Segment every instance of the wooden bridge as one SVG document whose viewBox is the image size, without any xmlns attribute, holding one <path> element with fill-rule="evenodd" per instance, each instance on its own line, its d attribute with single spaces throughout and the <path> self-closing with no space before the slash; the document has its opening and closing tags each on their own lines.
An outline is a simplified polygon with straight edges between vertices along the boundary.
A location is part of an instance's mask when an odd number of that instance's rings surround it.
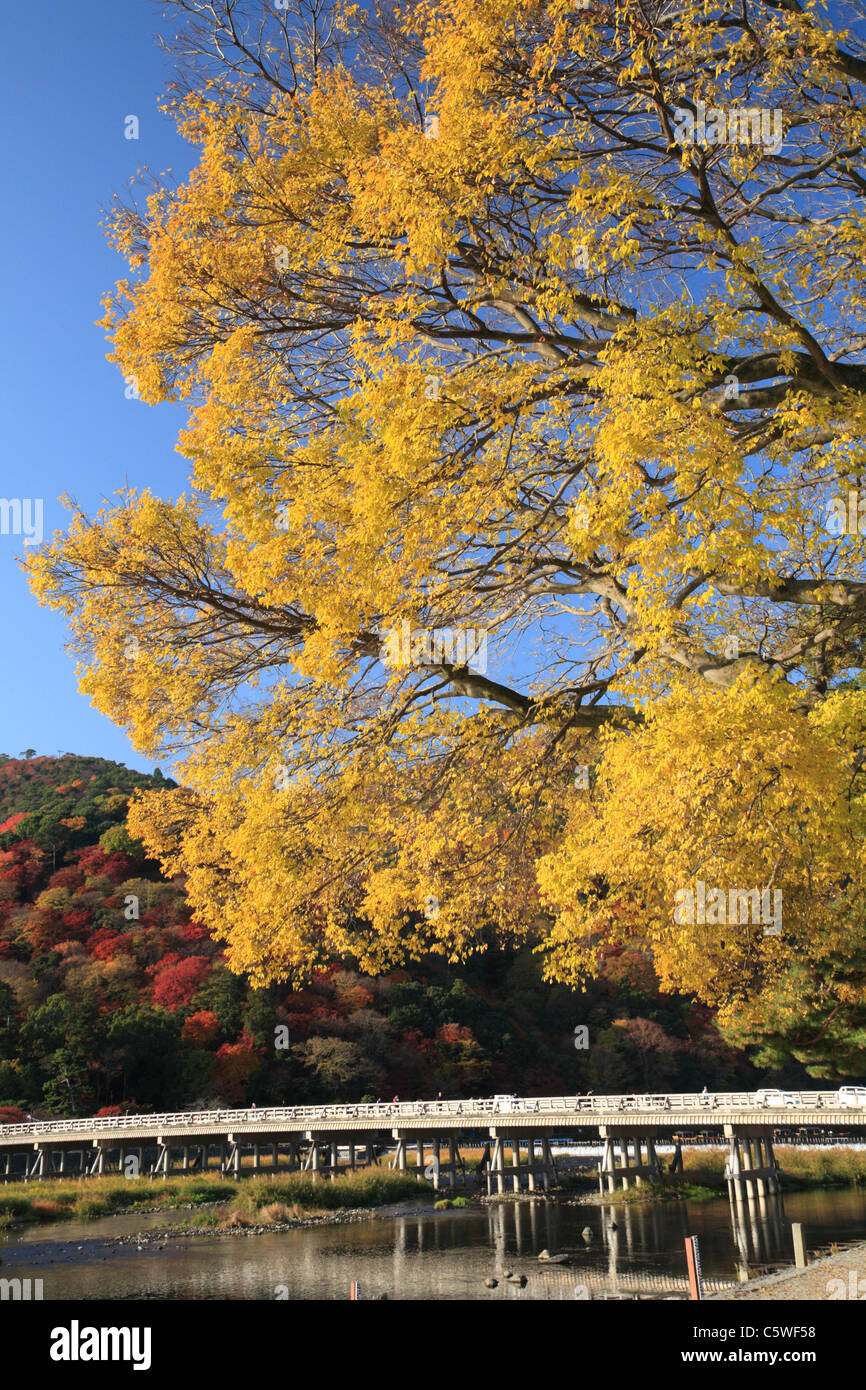
<svg viewBox="0 0 866 1390">
<path fill-rule="evenodd" d="M 119 1170 L 132 1177 L 141 1172 L 144 1150 L 157 1151 L 152 1172 L 165 1177 L 179 1164 L 181 1172 L 207 1171 L 216 1148 L 221 1172 L 240 1175 L 243 1154 L 251 1154 L 253 1172 L 261 1169 L 268 1150 L 272 1170 L 286 1159 L 289 1167 L 332 1176 L 339 1170 L 340 1151 L 348 1151 L 349 1168 L 373 1162 L 384 1146 L 393 1152 L 392 1167 L 427 1175 L 437 1188 L 445 1181 L 454 1187 L 465 1169 L 459 1147 L 482 1144 L 487 1193 L 548 1187 L 557 1174 L 550 1141 L 600 1142 L 599 1185 L 602 1193 L 657 1179 L 662 1169 L 655 1143 L 675 1143 L 673 1170 L 681 1166 L 681 1144 L 694 1135 L 716 1135 L 729 1143 L 726 1175 L 732 1197 L 764 1196 L 778 1191 L 778 1171 L 772 1144 L 780 1131 L 820 1133 L 866 1139 L 866 1108 L 835 1092 L 784 1092 L 784 1103 L 768 1104 L 760 1093 L 687 1093 L 480 1099 L 276 1107 L 28 1121 L 0 1126 L 0 1176 L 29 1178 L 105 1172 L 108 1155 L 116 1154 Z"/>
</svg>

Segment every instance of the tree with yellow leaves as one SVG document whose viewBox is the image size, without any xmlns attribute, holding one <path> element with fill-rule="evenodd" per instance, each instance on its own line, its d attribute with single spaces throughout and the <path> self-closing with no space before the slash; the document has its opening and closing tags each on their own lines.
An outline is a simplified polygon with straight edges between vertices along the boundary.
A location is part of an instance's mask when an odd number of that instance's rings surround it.
<svg viewBox="0 0 866 1390">
<path fill-rule="evenodd" d="M 862 9 L 843 32 L 814 0 L 758 0 L 742 8 L 701 0 L 420 0 L 374 18 L 357 5 L 183 0 L 177 118 L 200 158 L 188 182 L 116 211 L 112 232 L 132 271 L 106 303 L 114 359 L 146 400 L 190 403 L 180 448 L 191 464 L 190 492 L 174 501 L 130 491 L 94 519 L 81 514 L 28 563 L 37 596 L 68 614 L 86 693 L 148 753 L 178 757 L 182 789 L 142 797 L 129 824 L 171 871 L 184 871 L 196 917 L 226 941 L 231 963 L 263 982 L 348 953 L 370 972 L 431 950 L 455 961 L 495 940 L 526 939 L 545 953 L 550 976 L 577 983 L 595 970 L 605 944 L 628 941 L 651 954 L 665 987 L 692 992 L 753 1037 L 785 1035 L 804 1005 L 860 1028 L 866 1012 L 846 965 L 863 947 L 864 576 L 860 497 L 866 398 L 864 301 L 866 82 Z"/>
</svg>

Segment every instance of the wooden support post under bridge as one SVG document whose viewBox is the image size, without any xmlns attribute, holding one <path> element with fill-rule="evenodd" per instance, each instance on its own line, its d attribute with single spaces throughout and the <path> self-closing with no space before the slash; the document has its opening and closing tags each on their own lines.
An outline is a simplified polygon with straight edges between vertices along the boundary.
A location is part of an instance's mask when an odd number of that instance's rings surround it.
<svg viewBox="0 0 866 1390">
<path fill-rule="evenodd" d="M 603 1156 L 599 1164 L 599 1190 L 602 1195 L 614 1193 L 619 1179 L 623 1190 L 629 1190 L 631 1184 L 641 1185 L 644 1178 L 650 1181 L 657 1181 L 660 1175 L 661 1166 L 655 1150 L 655 1134 L 645 1130 L 641 1136 L 624 1132 L 617 1127 L 599 1126 L 599 1133 L 604 1143 Z M 646 1161 L 642 1161 L 642 1147 L 646 1148 Z M 621 1161 L 617 1163 L 617 1147 L 620 1152 Z"/>
<path fill-rule="evenodd" d="M 775 1158 L 772 1140 L 765 1132 L 732 1125 L 725 1125 L 725 1136 L 731 1141 L 725 1168 L 725 1175 L 732 1200 L 737 1204 L 778 1194 L 781 1188 L 778 1165 Z"/>
</svg>

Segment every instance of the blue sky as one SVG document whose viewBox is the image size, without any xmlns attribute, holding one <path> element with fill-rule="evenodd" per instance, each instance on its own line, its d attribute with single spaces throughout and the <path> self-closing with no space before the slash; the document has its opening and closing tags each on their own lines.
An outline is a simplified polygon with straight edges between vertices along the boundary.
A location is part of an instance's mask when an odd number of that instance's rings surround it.
<svg viewBox="0 0 866 1390">
<path fill-rule="evenodd" d="M 139 168 L 185 175 L 195 158 L 156 105 L 172 76 L 171 61 L 155 44 L 161 9 L 149 0 L 42 0 L 6 11 L 2 81 L 4 220 L 0 235 L 4 314 L 0 370 L 4 425 L 0 473 L 0 498 L 43 499 L 45 536 L 66 524 L 57 497 L 68 492 L 90 513 L 127 481 L 169 496 L 183 491 L 187 470 L 173 447 L 185 413 L 176 406 L 149 407 L 125 398 L 123 377 L 106 359 L 107 343 L 95 320 L 101 316 L 100 298 L 124 273 L 124 263 L 108 246 L 99 223 L 115 192 L 124 195 Z M 14 756 L 29 746 L 46 755 L 62 750 L 103 756 L 148 771 L 153 765 L 78 692 L 73 659 L 62 650 L 68 637 L 62 616 L 37 605 L 15 560 L 23 548 L 21 535 L 0 534 L 0 640 L 5 657 L 0 674 L 0 751 Z M 126 116 L 139 116 L 139 140 L 124 138 Z"/>
</svg>

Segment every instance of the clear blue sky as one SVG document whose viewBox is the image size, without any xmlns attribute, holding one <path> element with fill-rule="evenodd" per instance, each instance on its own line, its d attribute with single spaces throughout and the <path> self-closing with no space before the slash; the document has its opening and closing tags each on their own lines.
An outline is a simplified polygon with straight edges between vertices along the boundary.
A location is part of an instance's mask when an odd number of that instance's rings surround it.
<svg viewBox="0 0 866 1390">
<path fill-rule="evenodd" d="M 173 75 L 170 61 L 153 39 L 162 22 L 160 8 L 148 0 L 42 0 L 5 11 L 2 79 L 4 220 L 0 236 L 4 285 L 0 386 L 4 419 L 0 498 L 44 498 L 45 536 L 65 524 L 58 496 L 69 492 L 90 512 L 126 482 L 172 496 L 184 490 L 185 462 L 173 447 L 185 414 L 176 406 L 149 407 L 124 397 L 124 378 L 106 359 L 107 343 L 95 320 L 101 316 L 100 298 L 124 273 L 124 263 L 108 246 L 99 223 L 115 192 L 124 195 L 139 168 L 185 175 L 196 153 L 181 142 L 156 103 Z M 37 605 L 17 564 L 23 537 L 0 534 L 0 672 L 0 751 L 14 756 L 29 746 L 46 755 L 62 750 L 104 756 L 147 771 L 153 765 L 77 691 L 73 658 L 63 651 L 68 636 L 62 616 Z M 140 139 L 124 138 L 125 117 L 139 116 Z"/>
</svg>

